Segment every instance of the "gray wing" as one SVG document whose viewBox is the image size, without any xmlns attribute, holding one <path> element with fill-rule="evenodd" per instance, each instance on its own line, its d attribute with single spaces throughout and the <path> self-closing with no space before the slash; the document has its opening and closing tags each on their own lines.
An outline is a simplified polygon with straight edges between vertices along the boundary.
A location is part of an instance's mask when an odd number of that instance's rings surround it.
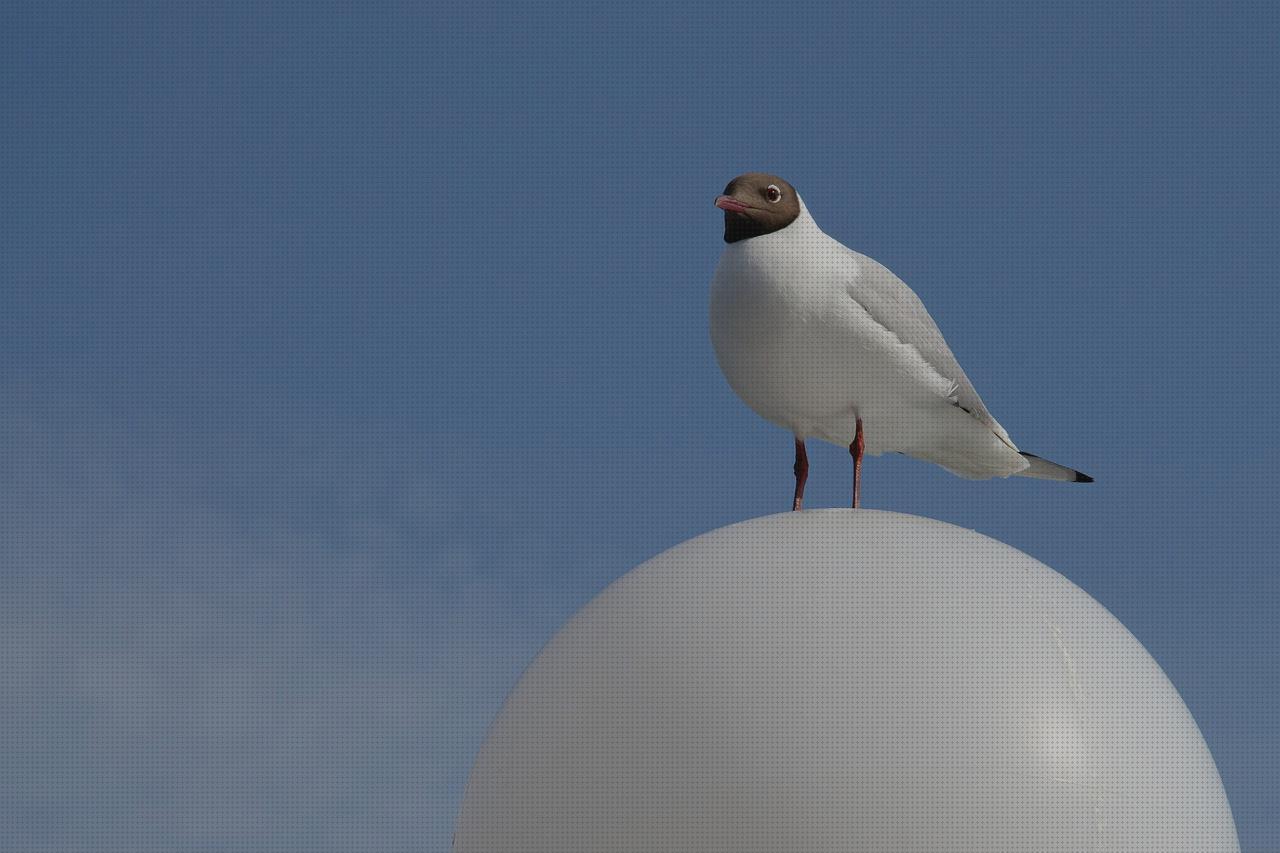
<svg viewBox="0 0 1280 853">
<path fill-rule="evenodd" d="M 900 341 L 911 346 L 941 375 L 954 383 L 948 400 L 989 428 L 1003 441 L 1016 449 L 1005 430 L 989 412 L 950 349 L 937 326 L 918 296 L 889 269 L 876 261 L 841 245 L 841 249 L 853 257 L 856 273 L 846 285 L 846 292 L 878 323 L 895 334 Z"/>
</svg>

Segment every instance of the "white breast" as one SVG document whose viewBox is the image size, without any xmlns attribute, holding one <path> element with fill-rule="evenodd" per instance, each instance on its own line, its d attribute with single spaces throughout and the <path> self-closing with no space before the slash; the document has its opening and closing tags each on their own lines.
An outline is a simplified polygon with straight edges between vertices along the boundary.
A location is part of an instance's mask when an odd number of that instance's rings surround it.
<svg viewBox="0 0 1280 853">
<path fill-rule="evenodd" d="M 816 437 L 846 446 L 853 438 L 857 416 L 863 419 L 868 453 L 899 451 L 936 460 L 940 448 L 958 443 L 945 457 L 987 456 L 1001 475 L 1026 463 L 986 427 L 955 405 L 956 379 L 941 374 L 921 353 L 872 316 L 851 296 L 860 275 L 871 274 L 874 262 L 852 253 L 823 233 L 804 210 L 798 220 L 782 230 L 728 245 L 722 255 L 711 286 L 711 336 L 720 366 L 734 391 L 762 417 L 803 437 Z M 971 475 L 991 476 L 985 463 Z M 964 464 L 947 465 L 960 472 Z"/>
</svg>

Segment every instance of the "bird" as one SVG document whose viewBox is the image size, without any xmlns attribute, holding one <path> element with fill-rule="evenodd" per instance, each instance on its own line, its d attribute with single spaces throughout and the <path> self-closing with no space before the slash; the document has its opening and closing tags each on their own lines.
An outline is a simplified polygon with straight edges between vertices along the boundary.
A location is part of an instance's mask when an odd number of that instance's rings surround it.
<svg viewBox="0 0 1280 853">
<path fill-rule="evenodd" d="M 733 178 L 713 203 L 724 213 L 724 247 L 710 286 L 710 333 L 717 360 L 731 388 L 757 415 L 793 433 L 795 447 L 793 510 L 801 510 L 809 466 L 805 442 L 812 437 L 848 448 L 853 460 L 852 506 L 859 507 L 863 456 L 895 452 L 939 465 L 957 476 L 973 479 L 1016 476 L 1071 482 L 1093 482 L 1087 474 L 1019 450 L 1006 431 L 989 412 L 918 296 L 888 268 L 822 232 L 792 184 L 774 174 L 751 172 Z"/>
</svg>

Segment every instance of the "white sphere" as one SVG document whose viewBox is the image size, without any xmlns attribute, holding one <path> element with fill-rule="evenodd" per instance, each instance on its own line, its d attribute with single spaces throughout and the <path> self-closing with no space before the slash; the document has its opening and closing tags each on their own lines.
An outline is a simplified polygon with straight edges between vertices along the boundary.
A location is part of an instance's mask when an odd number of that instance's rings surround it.
<svg viewBox="0 0 1280 853">
<path fill-rule="evenodd" d="M 508 698 L 474 765 L 456 828 L 456 853 L 711 853 L 858 851 L 1030 851 L 1192 853 L 1239 850 L 1232 817 L 1214 762 L 1191 715 L 1156 662 L 1121 624 L 1082 590 L 1040 562 L 996 540 L 934 520 L 877 511 L 828 510 L 776 515 L 723 528 L 677 546 L 624 575 L 579 612 L 543 649 Z"/>
</svg>

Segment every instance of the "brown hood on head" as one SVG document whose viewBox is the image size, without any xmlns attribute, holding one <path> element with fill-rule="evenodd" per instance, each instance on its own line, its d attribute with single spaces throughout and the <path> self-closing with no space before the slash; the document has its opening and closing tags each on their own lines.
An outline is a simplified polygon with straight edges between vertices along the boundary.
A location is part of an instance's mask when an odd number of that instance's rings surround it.
<svg viewBox="0 0 1280 853">
<path fill-rule="evenodd" d="M 724 211 L 725 224 L 724 239 L 727 244 L 778 231 L 795 221 L 801 210 L 798 195 L 789 183 L 774 175 L 755 172 L 741 175 L 731 181 L 714 203 Z"/>
</svg>

